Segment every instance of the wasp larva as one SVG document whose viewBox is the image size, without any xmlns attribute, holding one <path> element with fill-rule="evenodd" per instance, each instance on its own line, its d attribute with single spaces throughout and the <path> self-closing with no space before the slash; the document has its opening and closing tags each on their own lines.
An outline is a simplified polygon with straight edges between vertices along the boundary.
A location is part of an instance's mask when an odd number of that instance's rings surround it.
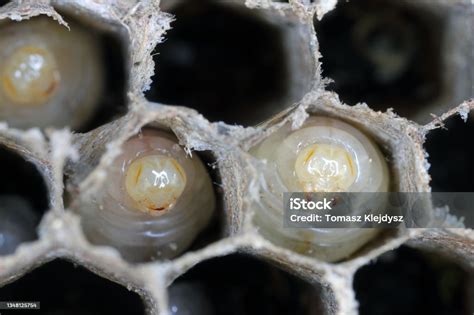
<svg viewBox="0 0 474 315">
<path fill-rule="evenodd" d="M 350 255 L 375 235 L 375 229 L 364 229 L 282 228 L 282 219 L 283 215 L 282 202 L 284 192 L 384 192 L 388 190 L 388 170 L 385 160 L 376 145 L 363 133 L 349 124 L 335 119 L 320 117 L 310 117 L 299 130 L 292 131 L 288 125 L 280 129 L 250 151 L 257 158 L 267 161 L 264 173 L 265 181 L 261 193 L 261 201 L 258 205 L 255 220 L 262 234 L 276 243 L 301 253 L 329 261 L 337 261 Z"/>
<path fill-rule="evenodd" d="M 21 128 L 54 126 L 58 127 L 69 126 L 76 128 L 85 123 L 92 115 L 99 99 L 103 83 L 103 73 L 97 39 L 94 35 L 86 33 L 77 24 L 69 23 L 70 30 L 47 17 L 37 17 L 32 19 L 19 22 L 8 21 L 0 23 L 0 120 L 5 120 L 12 126 Z"/>
<path fill-rule="evenodd" d="M 204 165 L 195 153 L 191 158 L 178 143 L 176 138 L 167 133 L 154 130 L 146 130 L 130 139 L 122 146 L 123 153 L 115 159 L 109 171 L 103 191 L 97 194 L 94 203 L 80 206 L 79 210 L 83 218 L 83 225 L 88 238 L 94 243 L 115 246 L 127 260 L 137 262 L 173 258 L 188 248 L 198 234 L 209 222 L 215 206 L 215 199 L 211 180 Z"/>
</svg>

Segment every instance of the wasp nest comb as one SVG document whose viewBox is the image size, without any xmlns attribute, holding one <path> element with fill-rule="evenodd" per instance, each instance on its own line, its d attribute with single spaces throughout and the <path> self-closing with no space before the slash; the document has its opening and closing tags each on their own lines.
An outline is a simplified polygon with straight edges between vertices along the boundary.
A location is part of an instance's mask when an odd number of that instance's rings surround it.
<svg viewBox="0 0 474 315">
<path fill-rule="evenodd" d="M 41 313 L 50 314 L 359 314 L 471 314 L 474 309 L 474 232 L 454 216 L 449 216 L 450 226 L 425 229 L 283 229 L 281 202 L 285 192 L 393 192 L 474 191 L 472 160 L 474 155 L 469 140 L 474 133 L 468 114 L 473 109 L 474 11 L 471 1 L 324 0 L 160 1 L 17 0 L 0 4 L 0 142 L 0 219 L 0 301 L 39 301 Z M 443 212 L 434 206 L 433 213 Z"/>
</svg>

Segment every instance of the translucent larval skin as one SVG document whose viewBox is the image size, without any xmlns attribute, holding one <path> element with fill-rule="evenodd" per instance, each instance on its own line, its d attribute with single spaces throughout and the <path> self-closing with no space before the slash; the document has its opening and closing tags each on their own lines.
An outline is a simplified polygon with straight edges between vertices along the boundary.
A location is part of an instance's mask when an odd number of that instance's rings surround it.
<svg viewBox="0 0 474 315">
<path fill-rule="evenodd" d="M 256 205 L 255 224 L 260 227 L 259 231 L 267 238 L 277 244 L 303 254 L 315 257 L 322 260 L 333 262 L 348 257 L 373 237 L 378 232 L 374 229 L 303 229 L 281 228 L 283 213 L 282 201 L 284 192 L 381 192 L 388 191 L 389 185 L 387 164 L 379 149 L 367 136 L 353 126 L 338 120 L 322 117 L 309 117 L 300 129 L 294 131 L 288 126 L 284 126 L 250 151 L 258 159 L 265 161 L 264 176 L 265 181 L 261 188 L 261 200 Z"/>
<path fill-rule="evenodd" d="M 107 180 L 102 190 L 96 194 L 91 203 L 83 204 L 77 209 L 81 214 L 86 235 L 92 243 L 112 246 L 118 249 L 124 258 L 133 262 L 141 262 L 162 259 L 169 259 L 178 255 L 188 248 L 196 237 L 209 222 L 215 207 L 215 199 L 211 179 L 199 157 L 195 153 L 191 158 L 178 143 L 176 139 L 167 133 L 153 130 L 146 130 L 131 138 L 122 147 L 123 153 L 115 159 L 107 175 Z"/>
<path fill-rule="evenodd" d="M 80 26 L 74 23 L 69 23 L 70 30 L 55 21 L 45 17 L 36 17 L 30 20 L 15 22 L 5 21 L 0 24 L 0 120 L 6 120 L 10 126 L 21 128 L 54 126 L 59 127 L 69 126 L 76 129 L 88 122 L 100 100 L 104 78 L 100 49 L 100 45 L 96 36 L 83 30 Z"/>
</svg>

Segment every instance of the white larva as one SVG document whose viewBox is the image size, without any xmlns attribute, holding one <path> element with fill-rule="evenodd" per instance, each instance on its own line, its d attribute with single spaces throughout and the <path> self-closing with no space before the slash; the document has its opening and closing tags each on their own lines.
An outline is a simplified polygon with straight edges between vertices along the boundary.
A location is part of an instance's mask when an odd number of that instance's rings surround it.
<svg viewBox="0 0 474 315">
<path fill-rule="evenodd" d="M 70 31 L 53 20 L 46 17 L 36 17 L 32 19 L 19 22 L 5 21 L 0 24 L 0 120 L 6 120 L 11 126 L 20 128 L 53 126 L 58 127 L 69 126 L 73 128 L 78 128 L 90 119 L 100 98 L 104 80 L 98 40 L 94 34 L 88 34 L 75 23 L 69 23 Z"/>
<path fill-rule="evenodd" d="M 389 190 L 388 168 L 384 158 L 375 144 L 364 134 L 353 126 L 335 119 L 320 117 L 309 117 L 300 129 L 294 131 L 288 126 L 284 126 L 250 151 L 257 159 L 266 160 L 264 172 L 264 184 L 261 189 L 261 200 L 256 206 L 255 222 L 263 235 L 275 243 L 301 253 L 327 261 L 337 261 L 352 254 L 376 234 L 376 229 L 301 229 L 282 228 L 283 209 L 282 208 L 283 192 L 384 192 Z"/>
<path fill-rule="evenodd" d="M 178 255 L 188 248 L 197 236 L 210 221 L 215 205 L 215 198 L 210 177 L 205 167 L 196 154 L 191 158 L 170 134 L 154 130 L 145 130 L 130 139 L 122 147 L 123 153 L 117 157 L 108 173 L 106 182 L 102 191 L 97 193 L 92 203 L 82 204 L 78 209 L 82 217 L 83 227 L 90 241 L 96 244 L 109 245 L 118 249 L 128 261 L 139 262 L 161 259 L 169 259 Z"/>
<path fill-rule="evenodd" d="M 24 199 L 15 195 L 0 195 L 0 256 L 12 254 L 20 244 L 36 239 L 36 224 L 38 220 L 38 215 L 33 210 L 30 204 Z"/>
</svg>

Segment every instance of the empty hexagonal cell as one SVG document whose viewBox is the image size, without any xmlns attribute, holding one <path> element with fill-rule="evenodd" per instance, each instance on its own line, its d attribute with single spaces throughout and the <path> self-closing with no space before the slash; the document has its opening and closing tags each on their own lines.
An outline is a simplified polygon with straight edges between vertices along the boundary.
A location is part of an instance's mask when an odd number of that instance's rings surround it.
<svg viewBox="0 0 474 315">
<path fill-rule="evenodd" d="M 69 196 L 68 206 L 81 216 L 81 222 L 86 236 L 93 244 L 114 246 L 124 258 L 132 262 L 143 262 L 173 258 L 188 250 L 200 248 L 220 237 L 222 216 L 222 194 L 216 197 L 215 183 L 220 181 L 218 173 L 210 165 L 214 164 L 212 153 L 206 152 L 188 154 L 172 132 L 148 127 L 144 127 L 139 133 L 131 137 L 122 144 L 122 152 L 106 171 L 106 180 L 98 191 L 83 200 L 74 187 L 68 184 Z M 74 178 L 74 173 L 68 173 L 69 178 Z"/>
<path fill-rule="evenodd" d="M 14 253 L 17 247 L 24 242 L 30 242 L 37 239 L 36 227 L 40 220 L 42 215 L 47 209 L 49 205 L 48 190 L 43 178 L 36 165 L 26 160 L 16 153 L 0 145 L 0 172 L 4 180 L 0 184 L 0 256 Z"/>
<path fill-rule="evenodd" d="M 245 255 L 233 254 L 233 255 L 217 258 L 202 262 L 177 279 L 169 288 L 169 302 L 171 313 L 177 315 L 191 314 L 196 315 L 239 315 L 243 314 L 250 315 L 256 314 L 297 315 L 324 314 L 324 307 L 322 301 L 324 295 L 323 290 L 319 285 L 306 282 L 299 278 L 283 271 L 266 262 Z"/>
<path fill-rule="evenodd" d="M 238 3 L 213 1 L 181 1 L 177 2 L 163 1 L 162 9 L 175 15 L 177 20 L 172 23 L 172 29 L 167 32 L 165 42 L 157 46 L 155 58 L 156 68 L 151 89 L 146 95 L 149 100 L 168 104 L 189 106 L 196 109 L 211 121 L 222 121 L 232 124 L 253 124 L 261 121 L 301 98 L 309 90 L 314 70 L 314 65 L 309 46 L 310 35 L 308 29 L 294 19 L 284 17 L 278 14 L 262 10 L 251 10 Z"/>
<path fill-rule="evenodd" d="M 445 123 L 445 127 L 433 130 L 428 133 L 425 144 L 425 148 L 428 154 L 428 160 L 430 164 L 429 172 L 431 176 L 431 185 L 434 192 L 474 192 L 474 166 L 472 162 L 474 158 L 474 148 L 468 144 L 469 140 L 474 134 L 474 120 L 470 117 L 466 122 L 457 115 L 448 119 Z"/>
<path fill-rule="evenodd" d="M 315 23 L 317 36 L 320 44 L 323 75 L 335 81 L 329 85 L 330 89 L 336 91 L 344 102 L 353 105 L 359 102 L 365 102 L 374 109 L 379 110 L 394 108 L 397 113 L 425 122 L 430 120 L 430 111 L 439 115 L 446 104 L 456 104 L 471 96 L 472 76 L 468 66 L 472 61 L 472 34 L 470 34 L 472 19 L 469 14 L 469 9 L 464 10 L 469 4 L 448 4 L 437 1 L 361 0 L 359 1 L 341 2 L 319 22 Z"/>
<path fill-rule="evenodd" d="M 127 83 L 124 33 L 117 27 L 102 25 L 90 17 L 86 18 L 76 11 L 69 15 L 67 11 L 64 17 L 69 29 L 47 16 L 40 16 L 18 22 L 5 19 L 0 22 L 0 116 L 0 120 L 7 122 L 10 126 L 25 129 L 32 127 L 70 127 L 76 131 L 90 130 L 122 113 L 126 110 L 126 95 Z"/>
<path fill-rule="evenodd" d="M 450 213 L 462 219 L 465 227 L 470 228 L 474 227 L 474 217 L 471 210 L 472 206 L 472 198 L 470 192 L 474 192 L 474 167 L 472 164 L 474 157 L 474 151 L 470 145 L 466 145 L 467 141 L 474 133 L 474 122 L 471 116 L 465 122 L 460 116 L 456 115 L 446 120 L 444 127 L 430 131 L 426 137 L 425 148 L 428 154 L 428 161 L 430 164 L 429 173 L 431 177 L 431 186 L 434 193 L 435 201 L 435 205 L 442 207 L 448 204 Z"/>
<path fill-rule="evenodd" d="M 359 305 L 359 314 L 364 315 L 387 314 L 385 315 L 412 314 L 461 315 L 472 314 L 474 295 L 469 283 L 473 278 L 471 273 L 462 266 L 451 260 L 437 254 L 414 249 L 407 247 L 402 247 L 396 250 L 385 253 L 374 262 L 359 269 L 354 277 L 354 288 Z"/>
<path fill-rule="evenodd" d="M 84 268 L 63 260 L 55 260 L 37 268 L 14 282 L 0 288 L 0 294 L 2 302 L 39 302 L 40 309 L 24 311 L 29 313 L 54 315 L 65 314 L 77 315 L 81 314 L 100 315 L 124 313 L 134 315 L 145 315 L 145 306 L 138 295 L 117 284 L 96 275 Z M 20 314 L 23 310 L 16 310 L 11 312 Z"/>
</svg>

